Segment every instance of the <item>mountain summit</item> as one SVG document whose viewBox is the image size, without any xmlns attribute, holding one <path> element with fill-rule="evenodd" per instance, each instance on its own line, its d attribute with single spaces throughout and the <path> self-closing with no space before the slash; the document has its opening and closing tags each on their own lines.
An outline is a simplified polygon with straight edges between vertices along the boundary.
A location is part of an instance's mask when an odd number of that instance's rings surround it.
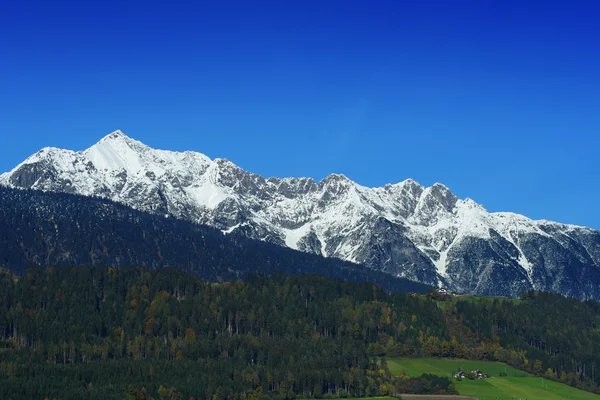
<svg viewBox="0 0 600 400">
<path fill-rule="evenodd" d="M 364 264 L 376 270 L 465 293 L 511 296 L 532 288 L 557 292 L 580 298 L 600 298 L 600 232 L 586 228 L 544 221 L 535 221 L 514 213 L 490 213 L 471 199 L 459 199 L 444 185 L 438 183 L 426 188 L 411 179 L 377 188 L 364 187 L 339 174 L 331 174 L 318 183 L 311 178 L 266 178 L 243 170 L 228 160 L 209 158 L 197 152 L 176 152 L 153 149 L 116 130 L 88 149 L 78 152 L 53 148 L 42 149 L 9 172 L 0 176 L 0 184 L 10 187 L 72 193 L 111 199 L 141 210 L 213 226 L 229 234 L 239 234 L 307 252 Z"/>
</svg>

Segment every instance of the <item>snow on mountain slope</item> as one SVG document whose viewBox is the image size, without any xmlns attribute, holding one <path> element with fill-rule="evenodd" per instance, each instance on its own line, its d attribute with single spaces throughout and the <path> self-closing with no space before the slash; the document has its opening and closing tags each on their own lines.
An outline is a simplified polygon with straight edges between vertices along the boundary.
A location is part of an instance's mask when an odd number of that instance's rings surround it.
<svg viewBox="0 0 600 400">
<path fill-rule="evenodd" d="M 66 192 L 109 198 L 142 210 L 214 226 L 226 233 L 237 233 L 300 250 L 360 263 L 392 274 L 459 291 L 485 294 L 514 295 L 532 288 L 556 291 L 583 298 L 600 298 L 600 277 L 595 281 L 600 265 L 600 233 L 591 229 L 542 221 L 533 221 L 523 216 L 510 213 L 490 213 L 470 199 L 458 199 L 445 185 L 439 184 L 426 188 L 411 179 L 377 188 L 364 187 L 339 174 L 332 174 L 317 183 L 311 178 L 267 178 L 247 172 L 225 159 L 212 160 L 199 153 L 156 150 L 128 137 L 122 131 L 114 131 L 88 149 L 77 152 L 46 147 L 7 173 L 0 175 L 0 184 L 14 187 Z"/>
</svg>

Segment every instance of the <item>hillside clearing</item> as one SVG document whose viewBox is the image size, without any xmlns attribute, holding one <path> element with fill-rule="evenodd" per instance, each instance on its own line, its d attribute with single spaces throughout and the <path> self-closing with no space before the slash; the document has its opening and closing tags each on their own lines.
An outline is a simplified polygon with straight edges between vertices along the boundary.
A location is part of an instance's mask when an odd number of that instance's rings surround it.
<svg viewBox="0 0 600 400">
<path fill-rule="evenodd" d="M 478 361 L 455 359 L 445 359 L 427 358 L 419 359 L 397 358 L 398 359 L 387 359 L 388 367 L 395 376 L 401 371 L 411 376 L 417 376 L 426 373 L 450 377 L 461 396 L 468 396 L 482 400 L 516 400 L 520 399 L 535 400 L 600 400 L 600 396 L 595 394 L 577 389 L 564 384 L 533 376 L 523 371 L 518 370 L 500 362 Z M 460 367 L 464 372 L 478 369 L 489 375 L 488 379 L 471 380 L 465 379 L 459 381 L 451 377 Z M 425 400 L 432 399 L 439 400 L 453 398 L 450 396 L 438 396 L 418 397 L 413 395 L 407 396 L 402 397 L 408 400 Z M 508 376 L 500 376 L 501 372 Z"/>
</svg>

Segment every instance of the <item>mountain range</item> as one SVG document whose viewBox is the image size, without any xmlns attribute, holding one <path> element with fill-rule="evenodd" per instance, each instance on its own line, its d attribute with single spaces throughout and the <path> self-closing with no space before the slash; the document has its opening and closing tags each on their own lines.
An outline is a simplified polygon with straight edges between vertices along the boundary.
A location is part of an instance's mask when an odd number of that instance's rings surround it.
<svg viewBox="0 0 600 400">
<path fill-rule="evenodd" d="M 362 186 L 339 174 L 331 174 L 319 182 L 311 178 L 266 178 L 242 169 L 226 159 L 211 159 L 197 152 L 176 152 L 153 149 L 116 130 L 83 152 L 45 147 L 8 172 L 0 175 L 0 185 L 15 188 L 59 192 L 104 198 L 153 214 L 211 226 L 227 234 L 236 234 L 305 252 L 361 264 L 378 271 L 458 292 L 486 295 L 513 296 L 530 289 L 550 291 L 584 299 L 600 299 L 600 232 L 589 228 L 546 221 L 536 221 L 514 213 L 491 213 L 471 199 L 460 199 L 441 183 L 426 188 L 411 179 L 375 188 Z"/>
</svg>

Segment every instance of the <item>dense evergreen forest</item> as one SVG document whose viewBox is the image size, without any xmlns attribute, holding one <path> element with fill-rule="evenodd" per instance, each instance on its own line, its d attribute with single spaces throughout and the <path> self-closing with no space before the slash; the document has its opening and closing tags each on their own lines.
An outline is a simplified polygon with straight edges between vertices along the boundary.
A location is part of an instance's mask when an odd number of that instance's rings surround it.
<svg viewBox="0 0 600 400">
<path fill-rule="evenodd" d="M 175 266 L 191 272 L 208 281 L 224 281 L 242 278 L 248 273 L 268 274 L 275 271 L 291 274 L 318 274 L 352 282 L 371 282 L 393 292 L 423 292 L 430 290 L 428 286 L 352 263 L 297 251 L 262 241 L 249 239 L 241 235 L 225 235 L 219 230 L 206 226 L 138 211 L 124 205 L 101 199 L 68 194 L 14 189 L 0 186 L 0 266 L 21 273 L 30 266 L 70 265 L 111 266 L 141 266 L 152 268 Z"/>
<path fill-rule="evenodd" d="M 354 284 L 314 275 L 299 276 L 275 274 L 270 277 L 250 275 L 244 280 L 211 284 L 176 268 L 161 269 L 94 267 L 52 267 L 31 269 L 21 277 L 5 270 L 0 275 L 0 399 L 150 399 L 249 399 L 311 397 L 352 397 L 396 394 L 403 387 L 424 386 L 411 381 L 399 382 L 387 369 L 385 357 L 405 356 L 409 357 L 430 356 L 501 360 L 522 369 L 592 391 L 598 391 L 600 355 L 600 304 L 593 302 L 582 302 L 553 294 L 533 292 L 524 294 L 520 300 L 429 295 L 391 294 L 371 284 Z M 448 382 L 430 382 L 433 386 L 446 387 Z"/>
</svg>

